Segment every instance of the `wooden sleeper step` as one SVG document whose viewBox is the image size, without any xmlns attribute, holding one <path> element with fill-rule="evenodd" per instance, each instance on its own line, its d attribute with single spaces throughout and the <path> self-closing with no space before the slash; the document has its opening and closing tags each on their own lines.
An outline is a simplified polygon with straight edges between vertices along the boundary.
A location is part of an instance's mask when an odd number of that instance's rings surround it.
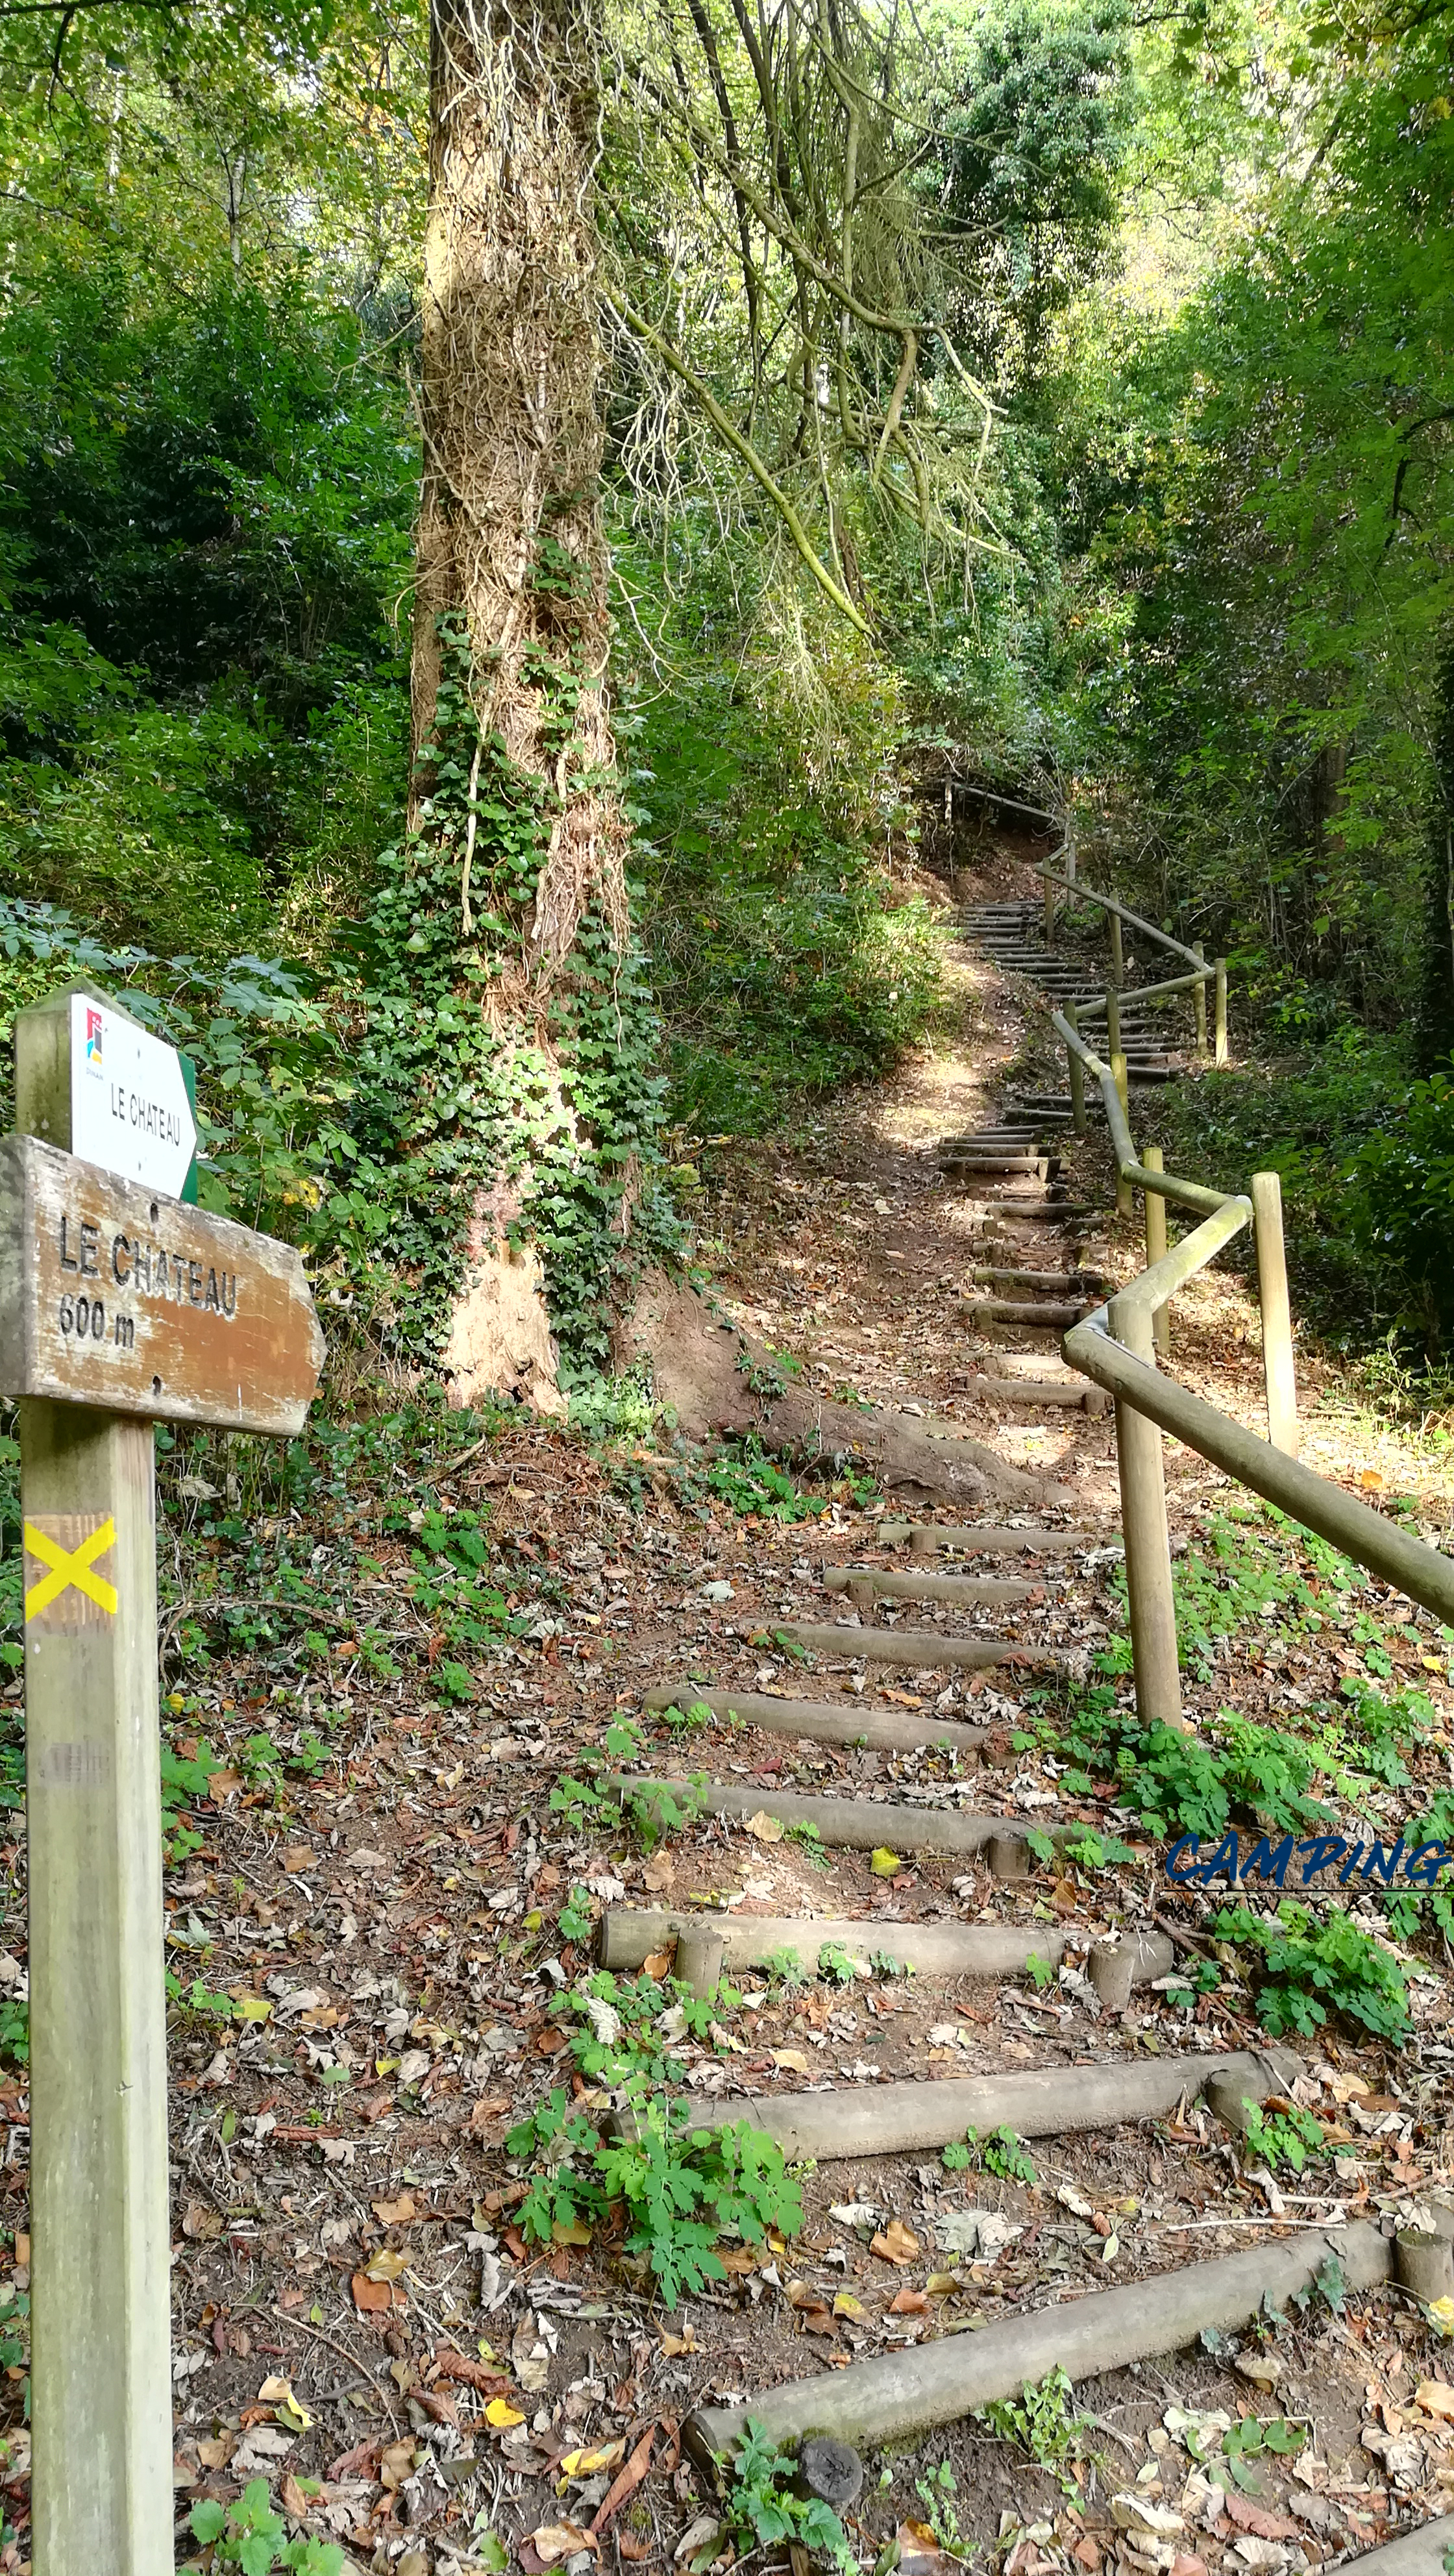
<svg viewBox="0 0 1454 2576">
<path fill-rule="evenodd" d="M 834 1593 L 846 1592 L 856 1608 L 864 1608 L 877 1597 L 958 1603 L 966 1606 L 1001 1605 L 1032 1599 L 1043 1591 L 1043 1580 L 907 1573 L 897 1569 L 834 1566 L 823 1569 L 824 1590 Z"/>
<path fill-rule="evenodd" d="M 1008 1639 L 980 1639 L 941 1635 L 932 1630 L 884 1629 L 794 1621 L 783 1623 L 774 1633 L 812 1651 L 841 1657 L 929 1670 L 954 1668 L 991 1669 L 1005 1664 L 1064 1665 L 1069 1651 Z"/>
<path fill-rule="evenodd" d="M 713 1715 L 729 1722 L 734 1719 L 770 1734 L 838 1745 L 892 1751 L 941 1750 L 958 1756 L 968 1769 L 996 1752 L 989 1730 L 923 1712 L 893 1710 L 854 1700 L 822 1703 L 721 1688 L 701 1688 L 686 1677 L 678 1682 L 653 1686 L 644 1696 L 643 1707 L 650 1713 L 705 1705 Z"/>
</svg>

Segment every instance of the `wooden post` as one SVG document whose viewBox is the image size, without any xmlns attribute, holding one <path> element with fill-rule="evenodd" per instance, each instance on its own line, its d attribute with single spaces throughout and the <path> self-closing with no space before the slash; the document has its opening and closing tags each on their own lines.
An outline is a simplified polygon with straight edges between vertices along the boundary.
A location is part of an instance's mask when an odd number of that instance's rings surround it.
<svg viewBox="0 0 1454 2576">
<path fill-rule="evenodd" d="M 1044 936 L 1047 947 L 1053 939 L 1055 923 L 1055 890 L 1051 879 L 1048 875 L 1043 879 L 1044 893 Z"/>
<path fill-rule="evenodd" d="M 1130 1405 L 1116 1402 L 1117 1449 L 1137 1711 L 1143 1723 L 1182 1724 L 1179 1672 L 1160 1429 Z M 1107 1317 L 1112 1336 L 1138 1357 L 1155 1366 L 1151 1317 L 1133 1300 L 1119 1296 L 1111 1301 Z"/>
<path fill-rule="evenodd" d="M 1111 1069 L 1123 1113 L 1129 1126 L 1128 1072 L 1124 1054 L 1117 1049 L 1111 1052 Z M 1118 1215 L 1131 1215 L 1134 1203 L 1131 1182 L 1120 1173 L 1118 1168 L 1116 1184 L 1116 1206 Z"/>
<path fill-rule="evenodd" d="M 1194 989 L 1194 1006 L 1197 1052 L 1204 1060 L 1208 1052 L 1208 1022 L 1205 981 L 1199 981 Z M 1205 956 L 1201 943 L 1195 943 L 1194 952 L 1199 961 Z"/>
<path fill-rule="evenodd" d="M 1112 963 L 1112 984 L 1119 992 L 1124 980 L 1124 956 L 1121 921 L 1118 913 L 1113 911 L 1109 915 Z"/>
<path fill-rule="evenodd" d="M 1214 1061 L 1217 1066 L 1225 1066 L 1228 1059 L 1227 961 L 1219 958 L 1215 963 L 1215 1034 Z"/>
<path fill-rule="evenodd" d="M 1112 1061 L 1122 1049 L 1119 990 L 1113 986 L 1106 993 L 1107 1029 L 1107 1049 Z"/>
<path fill-rule="evenodd" d="M 1075 1049 L 1071 1046 L 1067 1050 L 1069 1083 L 1074 1134 L 1082 1139 L 1087 1133 L 1084 1085 L 1084 1068 Z M 1078 1012 L 1074 1002 L 1067 1002 L 1064 1015 L 1072 1029 L 1078 1031 Z"/>
<path fill-rule="evenodd" d="M 1280 1180 L 1276 1172 L 1255 1173 L 1251 1184 L 1262 1331 L 1268 1435 L 1272 1445 L 1295 1459 L 1300 1451 L 1293 1342 L 1285 1257 Z"/>
<path fill-rule="evenodd" d="M 1166 1203 L 1155 1190 L 1144 1191 L 1146 1261 L 1148 1269 L 1164 1257 L 1168 1248 Z M 1169 1301 L 1155 1309 L 1153 1320 L 1153 1343 L 1158 1354 L 1170 1353 L 1170 1308 Z M 1142 1149 L 1141 1160 L 1145 1170 L 1159 1173 L 1164 1169 L 1162 1148 L 1148 1144 Z"/>
<path fill-rule="evenodd" d="M 24 1563 L 32 2145 L 32 2553 L 35 2576 L 78 2576 L 82 2569 L 153 2576 L 173 2566 L 168 2167 L 152 1423 L 33 1396 L 19 1405 Z M 65 994 L 16 1019 L 16 1095 L 19 1126 L 66 1150 L 70 1144 L 69 997 Z"/>
</svg>

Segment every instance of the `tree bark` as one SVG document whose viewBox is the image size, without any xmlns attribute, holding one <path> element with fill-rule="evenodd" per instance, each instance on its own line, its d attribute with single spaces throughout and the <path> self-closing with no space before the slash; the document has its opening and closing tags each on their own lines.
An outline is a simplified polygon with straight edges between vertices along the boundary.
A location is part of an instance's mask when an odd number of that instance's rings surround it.
<svg viewBox="0 0 1454 2576">
<path fill-rule="evenodd" d="M 597 247 L 591 200 L 597 119 L 595 27 L 588 10 L 560 0 L 493 6 L 491 0 L 432 0 L 430 194 L 426 238 L 420 396 L 423 443 L 412 676 L 417 822 L 422 821 L 441 674 L 441 618 L 463 617 L 473 662 L 471 694 L 482 748 L 497 734 L 508 761 L 540 785 L 549 843 L 529 908 L 519 967 L 496 1007 L 538 996 L 560 972 L 592 895 L 599 896 L 619 942 L 627 935 L 623 827 L 604 681 L 609 639 L 606 548 L 601 515 Z M 462 922 L 478 908 L 471 888 L 461 883 Z"/>
<path fill-rule="evenodd" d="M 504 1232 L 529 1212 L 543 1147 L 579 1167 L 602 1147 L 579 1110 L 571 1046 L 583 988 L 610 993 L 629 949 L 624 823 L 606 688 L 609 570 L 601 507 L 600 352 L 592 182 L 597 148 L 597 28 L 586 0 L 431 0 L 430 162 L 419 386 L 423 454 L 413 621 L 411 842 L 433 922 L 451 906 L 461 998 L 481 1015 L 480 1052 L 503 1082 L 519 1129 L 484 1154 L 473 1201 L 467 1269 L 444 1358 L 462 1398 L 510 1378 L 509 1363 L 455 1366 L 450 1354 L 479 1354 L 495 1307 L 519 1302 Z M 615 1237 L 628 1233 L 636 1191 L 635 1152 L 621 1151 L 605 1176 Z"/>
</svg>

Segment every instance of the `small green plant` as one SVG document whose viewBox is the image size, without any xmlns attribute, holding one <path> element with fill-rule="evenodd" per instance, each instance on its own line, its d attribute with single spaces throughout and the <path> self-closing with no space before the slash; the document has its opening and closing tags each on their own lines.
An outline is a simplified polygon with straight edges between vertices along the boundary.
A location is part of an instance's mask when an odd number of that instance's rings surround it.
<svg viewBox="0 0 1454 2576">
<path fill-rule="evenodd" d="M 740 2556 L 794 2544 L 839 2569 L 842 2576 L 857 2576 L 857 2560 L 837 2514 L 818 2498 L 800 2498 L 792 2489 L 797 2466 L 791 2454 L 779 2450 L 756 2421 L 749 2418 L 743 2439 L 726 2470 L 723 2516 Z"/>
<path fill-rule="evenodd" d="M 762 1963 L 768 1977 L 771 1990 L 782 1992 L 795 1991 L 806 1983 L 806 1974 L 800 1955 L 792 1948 L 782 1948 L 768 1953 Z"/>
<path fill-rule="evenodd" d="M 1093 2429 L 1089 2418 L 1075 2411 L 1073 2385 L 1062 2365 L 1057 2365 L 1038 2382 L 1024 2384 L 1019 2399 L 996 2400 L 982 2410 L 982 2419 L 1003 2439 L 1014 2442 L 1036 2464 L 1053 2472 L 1064 2493 L 1073 2496 L 1079 2491 L 1069 2473 L 1070 2461 L 1092 2456 L 1085 2439 Z"/>
<path fill-rule="evenodd" d="M 964 2142 L 952 2141 L 942 2150 L 942 2162 L 947 2170 L 959 2172 L 974 2169 L 1033 2188 L 1037 2182 L 1036 2170 L 1023 2142 L 1013 2128 L 1006 2123 L 981 2140 L 974 2128 L 968 2129 Z"/>
<path fill-rule="evenodd" d="M 821 1947 L 818 1959 L 818 1974 L 840 1985 L 852 1984 L 856 1973 L 855 1961 L 841 1946 L 829 1943 Z"/>
<path fill-rule="evenodd" d="M 1043 1992 L 1055 1979 L 1057 1971 L 1054 1965 L 1033 1952 L 1026 1961 L 1027 1972 L 1037 1992 Z"/>
<path fill-rule="evenodd" d="M 340 2545 L 311 2538 L 287 2541 L 285 2522 L 272 2506 L 267 2480 L 257 2477 L 231 2506 L 206 2498 L 193 2507 L 189 2518 L 192 2532 L 207 2553 L 202 2563 L 208 2570 L 235 2567 L 245 2576 L 272 2576 L 275 2570 L 298 2571 L 298 2576 L 342 2576 L 345 2556 Z"/>
<path fill-rule="evenodd" d="M 29 2007 L 26 1998 L 7 1995 L 0 1999 L 0 2063 L 20 2068 L 29 2066 Z"/>
<path fill-rule="evenodd" d="M 557 1928 L 562 1942 L 575 1943 L 586 1940 L 591 1934 L 594 1918 L 591 1911 L 589 1893 L 584 1887 L 573 1885 L 566 1901 L 560 1909 Z"/>
<path fill-rule="evenodd" d="M 940 2548 L 946 2556 L 961 2562 L 971 2559 L 976 2553 L 976 2544 L 961 2532 L 955 2501 L 958 2492 L 956 2476 L 949 2462 L 944 2460 L 928 2477 L 916 2481 L 915 2491 L 924 2508 L 926 2520 Z"/>
<path fill-rule="evenodd" d="M 1281 2416 L 1264 2421 L 1249 2416 L 1232 2424 L 1222 2435 L 1222 2460 L 1208 2463 L 1214 2479 L 1223 2467 L 1236 2486 L 1252 2496 L 1261 2492 L 1261 2484 L 1251 2463 L 1264 2456 L 1293 2457 L 1303 2448 L 1308 2437 L 1308 2428 Z"/>
<path fill-rule="evenodd" d="M 690 2129 L 690 2105 L 662 2098 L 637 2076 L 623 2088 L 632 2135 L 606 2142 L 587 2113 L 575 2111 L 561 2087 L 507 2136 L 507 2153 L 535 2160 L 537 2170 L 519 2210 L 518 2223 L 529 2242 L 549 2243 L 557 2225 L 596 2224 L 620 2204 L 626 2215 L 625 2251 L 647 2263 L 669 2308 L 727 2275 L 715 2247 L 726 2233 L 760 2244 L 770 2227 L 789 2237 L 802 2225 L 801 2196 L 775 2141 L 744 2123 L 708 2133 Z"/>
<path fill-rule="evenodd" d="M 1242 2106 L 1247 2114 L 1245 2140 L 1248 2156 L 1265 2164 L 1268 2173 L 1275 2175 L 1281 2165 L 1297 2175 L 1303 2171 L 1310 2157 L 1326 2153 L 1324 2131 L 1316 2117 L 1293 2102 L 1286 2110 L 1264 2110 L 1248 2099 Z"/>
<path fill-rule="evenodd" d="M 800 1847 L 814 1869 L 820 1873 L 830 1872 L 833 1866 L 831 1855 L 826 1851 L 818 1828 L 810 1822 L 798 1822 L 788 1825 L 784 1838 Z"/>
<path fill-rule="evenodd" d="M 1289 2029 L 1309 2037 L 1325 2023 L 1329 2007 L 1374 2034 L 1401 2042 L 1410 2032 L 1407 1982 L 1396 1958 L 1336 1907 L 1318 1924 L 1309 1910 L 1284 1899 L 1271 1923 L 1242 1908 L 1220 1910 L 1212 1928 L 1217 1937 L 1254 1952 L 1259 1980 L 1255 2007 L 1264 2026 L 1275 2036 Z"/>
<path fill-rule="evenodd" d="M 1037 2181 L 1036 2170 L 1023 2141 L 1011 2126 L 1002 2123 L 980 2145 L 972 2131 L 967 2134 L 971 2148 L 979 2144 L 980 2163 L 985 2172 L 1034 2188 Z"/>
</svg>

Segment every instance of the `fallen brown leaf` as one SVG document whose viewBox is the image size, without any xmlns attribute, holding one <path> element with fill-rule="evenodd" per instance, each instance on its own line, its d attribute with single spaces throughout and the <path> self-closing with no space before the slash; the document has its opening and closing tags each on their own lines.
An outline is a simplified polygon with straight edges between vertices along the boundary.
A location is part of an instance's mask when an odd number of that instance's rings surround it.
<svg viewBox="0 0 1454 2576">
<path fill-rule="evenodd" d="M 371 2280 L 363 2271 L 353 2274 L 351 2285 L 355 2305 L 364 2313 L 383 2313 L 392 2309 L 395 2303 L 394 2288 L 390 2282 Z"/>
<path fill-rule="evenodd" d="M 881 2258 L 897 2265 L 906 2265 L 916 2258 L 920 2249 L 918 2237 L 900 2219 L 892 2218 L 885 2229 L 871 2237 L 870 2250 Z"/>
<path fill-rule="evenodd" d="M 613 2481 L 594 2518 L 591 2528 L 593 2535 L 604 2530 L 621 2506 L 644 2480 L 647 2474 L 657 2427 L 653 2423 L 644 2433 L 626 2462 Z"/>
</svg>

